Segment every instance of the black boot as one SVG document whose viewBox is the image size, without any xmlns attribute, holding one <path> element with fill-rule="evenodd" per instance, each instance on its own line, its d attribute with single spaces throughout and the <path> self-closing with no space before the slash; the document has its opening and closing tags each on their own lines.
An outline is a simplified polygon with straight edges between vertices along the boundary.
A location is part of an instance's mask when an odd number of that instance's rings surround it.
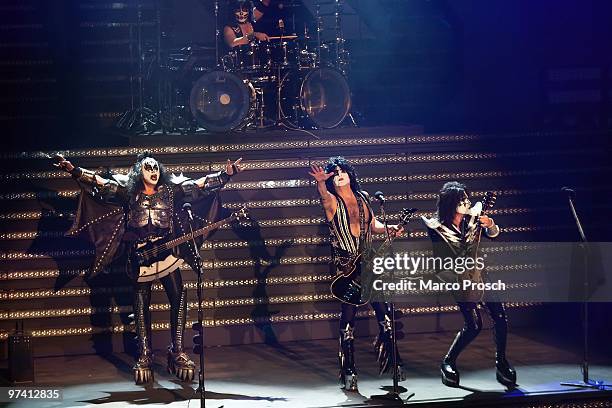
<svg viewBox="0 0 612 408">
<path fill-rule="evenodd" d="M 357 391 L 357 376 L 354 358 L 354 328 L 347 323 L 346 327 L 340 331 L 339 342 L 339 355 L 340 377 L 340 383 L 341 387 L 348 391 Z"/>
<path fill-rule="evenodd" d="M 447 354 L 443 359 L 440 366 L 442 383 L 447 386 L 452 387 L 458 387 L 460 383 L 460 375 L 456 365 L 456 360 L 462 348 L 462 341 L 463 331 L 460 331 L 456 336 Z"/>
<path fill-rule="evenodd" d="M 152 369 L 153 357 L 151 343 L 151 323 L 149 307 L 150 301 L 150 292 L 145 288 L 136 289 L 134 305 L 134 318 L 136 334 L 136 338 L 138 345 L 138 358 L 136 363 L 133 368 L 134 380 L 137 385 L 150 383 L 154 381 L 154 377 Z"/>
<path fill-rule="evenodd" d="M 440 366 L 441 372 L 442 383 L 449 387 L 458 387 L 460 382 L 460 376 L 458 371 L 456 367 L 456 362 L 450 359 L 446 356 L 442 361 Z"/>
<path fill-rule="evenodd" d="M 184 332 L 187 316 L 187 294 L 185 289 L 180 294 L 178 305 L 178 310 L 171 310 L 171 326 L 172 344 L 168 349 L 167 360 L 168 364 L 167 367 L 169 373 L 173 374 L 182 381 L 191 383 L 193 381 L 195 372 L 195 364 L 183 350 L 183 340 Z"/>
<path fill-rule="evenodd" d="M 389 316 L 385 316 L 385 321 L 379 321 L 379 333 L 374 343 L 375 351 L 379 365 L 379 375 L 389 372 L 393 372 L 393 352 L 394 346 L 391 325 L 391 321 Z M 398 370 L 398 377 L 399 381 L 406 381 L 406 375 L 403 362 L 397 349 L 396 359 Z"/>
<path fill-rule="evenodd" d="M 133 368 L 134 376 L 134 380 L 136 385 L 140 385 L 150 383 L 154 381 L 154 376 L 152 368 L 153 356 L 150 350 L 144 349 L 139 350 L 139 357 L 136 363 Z"/>
<path fill-rule="evenodd" d="M 476 307 L 472 304 L 459 302 L 458 304 L 461 312 L 464 318 L 464 326 L 462 330 L 458 332 L 446 355 L 443 359 L 440 366 L 441 372 L 441 376 L 443 384 L 450 387 L 458 387 L 460 383 L 460 375 L 456 365 L 456 362 L 459 355 L 472 340 L 478 335 L 482 328 L 482 322 L 480 313 Z"/>
<path fill-rule="evenodd" d="M 494 324 L 494 336 L 496 348 L 496 378 L 499 383 L 509 388 L 515 388 L 517 376 L 514 369 L 506 359 L 507 331 L 507 318 L 503 304 L 499 303 L 490 303 L 489 307 Z"/>
<path fill-rule="evenodd" d="M 496 355 L 496 377 L 497 381 L 508 388 L 512 388 L 516 387 L 516 383 L 517 377 L 515 370 L 506 359 L 505 356 Z"/>
</svg>

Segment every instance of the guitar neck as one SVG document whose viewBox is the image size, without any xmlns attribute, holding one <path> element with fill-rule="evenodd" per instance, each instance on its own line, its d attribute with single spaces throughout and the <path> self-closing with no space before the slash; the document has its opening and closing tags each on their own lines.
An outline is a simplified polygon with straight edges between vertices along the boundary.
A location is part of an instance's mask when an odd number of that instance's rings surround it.
<svg viewBox="0 0 612 408">
<path fill-rule="evenodd" d="M 479 219 L 475 222 L 477 222 L 477 230 L 476 247 L 476 251 L 477 253 L 478 249 L 481 239 L 482 235 L 482 232 L 484 228 L 480 223 Z M 485 200 L 487 203 L 484 207 L 479 216 L 483 216 L 487 215 L 489 208 L 490 210 L 490 206 L 488 203 L 488 200 Z"/>
<path fill-rule="evenodd" d="M 182 236 L 169 241 L 164 244 L 167 249 L 171 249 L 182 244 L 192 240 L 203 235 L 212 230 L 218 228 L 224 224 L 232 221 L 238 217 L 233 214 L 231 216 L 196 230 L 191 233 Z"/>
<path fill-rule="evenodd" d="M 383 252 L 387 250 L 386 249 L 390 247 L 393 242 L 397 237 L 397 234 L 396 236 L 390 237 L 383 242 L 376 252 L 377 256 Z M 403 227 L 408 224 L 408 220 L 404 220 L 398 224 L 398 227 Z"/>
</svg>

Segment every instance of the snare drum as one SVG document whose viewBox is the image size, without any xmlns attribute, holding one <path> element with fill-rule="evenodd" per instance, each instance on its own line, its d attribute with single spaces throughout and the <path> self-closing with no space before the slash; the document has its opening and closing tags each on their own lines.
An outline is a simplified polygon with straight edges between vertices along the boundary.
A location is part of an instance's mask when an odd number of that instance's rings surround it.
<svg viewBox="0 0 612 408">
<path fill-rule="evenodd" d="M 269 70 L 271 65 L 271 52 L 269 44 L 265 42 L 254 41 L 246 45 L 235 47 L 222 59 L 224 70 L 231 72 L 245 73 L 246 74 L 257 73 Z"/>
<path fill-rule="evenodd" d="M 271 65 L 273 69 L 279 69 L 293 68 L 297 67 L 298 58 L 299 52 L 296 41 L 292 40 L 277 39 L 269 41 L 270 59 Z"/>
</svg>

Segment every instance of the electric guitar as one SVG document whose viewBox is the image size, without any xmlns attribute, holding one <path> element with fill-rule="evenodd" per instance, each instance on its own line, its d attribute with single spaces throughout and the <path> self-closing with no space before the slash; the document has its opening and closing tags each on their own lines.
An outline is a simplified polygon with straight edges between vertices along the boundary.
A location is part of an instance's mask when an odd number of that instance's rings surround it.
<svg viewBox="0 0 612 408">
<path fill-rule="evenodd" d="M 483 227 L 479 221 L 479 217 L 487 214 L 487 211 L 494 207 L 496 200 L 496 195 L 492 192 L 486 192 L 482 202 L 482 209 L 476 220 L 476 226 L 473 232 L 475 238 L 467 255 L 475 260 L 477 256 L 482 235 Z M 460 284 L 461 284 L 463 280 L 468 280 L 477 283 L 483 283 L 483 269 L 476 267 L 466 271 L 457 277 Z M 464 294 L 468 296 L 467 300 L 476 300 L 480 301 L 484 295 L 484 290 L 471 290 Z"/>
<path fill-rule="evenodd" d="M 338 274 L 332 282 L 330 286 L 331 294 L 337 299 L 343 302 L 357 306 L 365 305 L 370 299 L 362 299 L 362 287 L 360 279 L 360 272 L 356 267 L 360 259 L 364 258 L 365 252 L 360 252 L 359 254 L 353 255 L 349 254 L 336 256 L 335 263 Z M 407 209 L 405 208 L 400 211 L 400 220 L 399 227 L 405 226 L 416 211 L 416 208 Z M 374 252 L 373 257 L 384 253 L 391 245 L 396 237 L 391 237 L 384 241 L 378 249 Z"/>
<path fill-rule="evenodd" d="M 183 263 L 183 259 L 177 257 L 174 249 L 183 244 L 190 242 L 194 239 L 204 235 L 211 231 L 220 227 L 225 224 L 237 219 L 248 219 L 248 214 L 247 209 L 243 207 L 226 218 L 175 238 L 167 237 L 163 237 L 137 245 L 130 255 L 131 266 L 135 271 L 137 267 L 139 278 L 154 276 L 169 271 L 173 271 Z"/>
</svg>

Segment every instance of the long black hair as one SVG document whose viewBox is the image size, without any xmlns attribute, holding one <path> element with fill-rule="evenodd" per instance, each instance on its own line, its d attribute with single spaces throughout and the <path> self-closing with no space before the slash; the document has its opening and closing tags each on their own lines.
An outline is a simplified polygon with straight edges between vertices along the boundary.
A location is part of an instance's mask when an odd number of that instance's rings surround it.
<svg viewBox="0 0 612 408">
<path fill-rule="evenodd" d="M 455 181 L 445 183 L 439 193 L 437 204 L 437 215 L 440 222 L 446 225 L 451 225 L 456 213 L 456 209 L 459 204 L 465 197 L 468 193 L 467 189 L 465 185 Z"/>
<path fill-rule="evenodd" d="M 128 174 L 128 180 L 126 186 L 127 193 L 129 197 L 133 197 L 137 194 L 144 190 L 144 184 L 142 174 L 142 161 L 147 158 L 154 158 L 158 163 L 160 174 L 157 184 L 157 186 L 164 184 L 168 184 L 170 179 L 168 174 L 164 166 L 149 152 L 145 151 L 137 156 L 136 162 L 133 165 Z"/>
<path fill-rule="evenodd" d="M 351 190 L 355 193 L 361 192 L 361 188 L 359 183 L 357 174 L 354 168 L 345 158 L 341 156 L 331 157 L 328 161 L 325 167 L 324 171 L 327 173 L 334 172 L 337 166 L 338 167 L 348 174 L 350 178 L 350 184 Z M 331 193 L 336 194 L 336 190 L 333 181 L 333 176 L 326 180 L 326 187 Z"/>
</svg>

